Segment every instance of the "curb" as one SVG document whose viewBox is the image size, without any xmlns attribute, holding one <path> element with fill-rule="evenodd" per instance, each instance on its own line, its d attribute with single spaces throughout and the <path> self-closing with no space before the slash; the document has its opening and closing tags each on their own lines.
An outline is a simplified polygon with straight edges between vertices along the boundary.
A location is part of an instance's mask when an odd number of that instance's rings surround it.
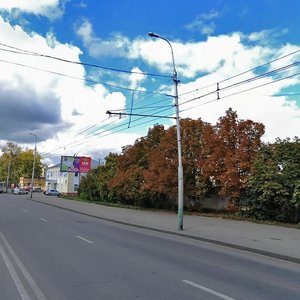
<svg viewBox="0 0 300 300">
<path fill-rule="evenodd" d="M 47 203 L 42 201 L 30 199 L 27 198 L 27 200 L 37 202 L 46 205 L 62 209 L 83 215 L 99 219 L 114 223 L 133 227 L 152 231 L 166 234 L 196 240 L 226 247 L 239 250 L 257 254 L 277 259 L 281 260 L 295 263 L 300 264 L 300 259 L 294 257 L 267 251 L 245 246 L 238 245 L 220 241 L 202 237 L 195 236 L 183 233 L 170 231 L 136 224 L 131 223 L 123 221 L 116 220 L 109 218 L 103 217 L 69 208 L 60 206 L 55 204 Z"/>
</svg>

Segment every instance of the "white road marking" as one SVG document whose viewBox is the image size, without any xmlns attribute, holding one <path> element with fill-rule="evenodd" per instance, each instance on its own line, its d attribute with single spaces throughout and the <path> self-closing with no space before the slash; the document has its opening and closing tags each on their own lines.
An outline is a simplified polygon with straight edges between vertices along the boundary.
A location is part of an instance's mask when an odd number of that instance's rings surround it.
<svg viewBox="0 0 300 300">
<path fill-rule="evenodd" d="M 46 219 L 40 218 L 39 219 L 44 222 L 48 222 Z"/>
<path fill-rule="evenodd" d="M 27 292 L 25 288 L 15 270 L 4 249 L 0 243 L 0 253 L 14 282 L 16 286 L 22 300 L 30 300 L 29 294 Z"/>
<path fill-rule="evenodd" d="M 16 265 L 19 269 L 33 292 L 38 300 L 44 300 L 48 299 L 46 297 L 30 274 L 27 270 L 14 251 L 0 230 L 0 237 L 2 240 L 4 245 L 13 259 Z M 27 296 L 28 295 L 24 287 L 25 294 L 22 297 L 21 293 L 20 295 L 23 300 L 32 299 L 29 297 L 28 299 Z"/>
<path fill-rule="evenodd" d="M 82 240 L 91 244 L 93 243 L 95 242 L 93 242 L 78 235 L 76 235 L 77 238 Z"/>
<path fill-rule="evenodd" d="M 234 298 L 227 296 L 211 289 L 195 283 L 191 281 L 187 280 L 183 280 L 183 282 L 197 288 L 207 292 L 223 299 L 228 300 L 235 300 Z"/>
<path fill-rule="evenodd" d="M 26 209 L 22 209 L 23 212 L 27 212 L 27 210 Z"/>
</svg>

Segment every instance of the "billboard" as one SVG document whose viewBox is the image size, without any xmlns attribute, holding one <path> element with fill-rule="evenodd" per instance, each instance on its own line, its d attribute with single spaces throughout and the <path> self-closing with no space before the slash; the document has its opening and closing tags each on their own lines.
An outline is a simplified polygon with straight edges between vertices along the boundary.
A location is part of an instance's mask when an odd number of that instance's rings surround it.
<svg viewBox="0 0 300 300">
<path fill-rule="evenodd" d="M 60 171 L 63 172 L 75 172 L 86 173 L 90 170 L 91 166 L 91 157 L 86 157 L 68 156 L 62 156 L 61 158 Z"/>
</svg>

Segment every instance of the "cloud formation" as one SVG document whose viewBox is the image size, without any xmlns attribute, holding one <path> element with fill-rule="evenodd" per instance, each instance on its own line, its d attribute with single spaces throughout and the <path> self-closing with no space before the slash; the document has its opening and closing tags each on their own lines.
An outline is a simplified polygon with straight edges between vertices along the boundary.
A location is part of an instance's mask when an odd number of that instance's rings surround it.
<svg viewBox="0 0 300 300">
<path fill-rule="evenodd" d="M 129 39 L 125 37 L 120 34 L 113 34 L 110 39 L 106 40 L 96 36 L 94 33 L 92 23 L 87 19 L 86 19 L 76 27 L 76 33 L 83 42 L 84 46 L 88 49 L 89 53 L 92 57 L 100 57 L 107 56 L 122 57 L 126 57 L 130 47 L 130 43 Z"/>
<path fill-rule="evenodd" d="M 220 17 L 220 13 L 216 10 L 212 10 L 212 11 L 198 15 L 195 20 L 185 26 L 187 30 L 196 30 L 200 32 L 201 34 L 206 35 L 212 35 L 216 29 L 216 25 L 212 20 L 216 19 Z"/>
<path fill-rule="evenodd" d="M 39 151 L 53 153 L 52 149 L 59 149 L 58 154 L 69 155 L 74 151 L 84 155 L 102 153 L 130 144 L 143 133 L 141 129 L 135 133 L 121 132 L 122 128 L 118 127 L 123 120 L 108 118 L 106 110 L 123 111 L 130 108 L 131 93 L 123 91 L 111 91 L 102 84 L 89 85 L 83 80 L 90 74 L 96 81 L 101 75 L 104 82 L 129 88 L 150 91 L 152 86 L 168 94 L 173 93 L 172 80 L 164 78 L 164 81 L 139 74 L 113 73 L 108 80 L 104 71 L 100 74 L 99 70 L 90 71 L 78 64 L 68 64 L 46 58 L 20 54 L 2 51 L 0 65 L 5 72 L 0 72 L 0 101 L 7 114 L 3 119 L 5 123 L 0 126 L 0 143 L 6 140 L 12 140 L 18 143 L 27 143 L 30 139 L 26 132 L 34 132 L 39 136 Z M 265 37 L 275 40 L 277 35 L 285 32 L 272 30 L 272 36 L 268 30 L 247 34 L 236 32 L 227 35 L 209 36 L 204 40 L 196 41 L 170 40 L 180 81 L 179 89 L 180 113 L 181 117 L 200 118 L 213 124 L 230 107 L 237 111 L 240 118 L 263 122 L 266 126 L 265 140 L 274 141 L 276 137 L 291 137 L 299 133 L 300 110 L 295 98 L 286 96 L 272 97 L 285 89 L 300 83 L 298 76 L 272 84 L 273 79 L 291 75 L 299 69 L 288 69 L 274 77 L 270 76 L 245 84 L 237 84 L 256 75 L 260 72 L 266 72 L 292 63 L 298 57 L 289 57 L 282 61 L 274 62 L 258 71 L 252 68 L 298 49 L 298 45 L 273 46 L 273 42 L 267 43 L 258 42 Z M 76 33 L 92 58 L 119 59 L 129 65 L 128 69 L 137 72 L 144 70 L 172 75 L 173 69 L 170 47 L 164 40 L 136 36 L 132 39 L 121 34 L 116 33 L 105 39 L 97 35 L 90 20 L 84 19 L 76 28 Z M 34 51 L 79 62 L 83 50 L 76 46 L 57 40 L 55 33 L 50 31 L 43 36 L 34 32 L 26 33 L 21 26 L 14 26 L 0 17 L 0 41 L 30 51 Z M 200 15 L 193 23 L 195 27 L 211 22 L 220 16 L 217 12 L 212 11 L 209 15 Z M 43 71 L 55 72 L 83 79 L 82 81 L 51 74 Z M 156 99 L 171 107 L 172 100 Z M 223 80 L 239 73 L 243 74 L 224 83 Z M 216 90 L 219 81 L 220 99 L 216 101 Z M 153 98 L 158 96 L 148 95 L 149 102 L 154 103 Z M 266 84 L 263 89 L 252 89 L 261 84 Z M 237 83 L 236 88 L 225 88 Z M 143 102 L 139 101 L 139 108 L 143 108 Z M 117 130 L 113 133 L 110 129 L 115 126 Z M 249 92 L 240 93 L 248 88 Z M 252 70 L 247 73 L 242 73 L 246 70 Z M 212 94 L 204 97 L 207 92 Z"/>
<path fill-rule="evenodd" d="M 7 141 L 12 141 L 19 144 L 24 144 L 33 142 L 27 132 L 32 132 L 37 135 L 39 143 L 39 151 L 45 153 L 57 149 L 61 149 L 63 154 L 68 154 L 73 151 L 75 141 L 77 151 L 82 151 L 85 155 L 99 148 L 99 143 L 95 143 L 97 131 L 89 139 L 85 139 L 85 135 L 78 134 L 84 127 L 99 124 L 104 125 L 111 122 L 106 114 L 107 109 L 124 109 L 127 100 L 122 93 L 118 92 L 109 93 L 101 84 L 88 85 L 84 82 L 85 70 L 83 66 L 78 64 L 69 64 L 48 58 L 25 54 L 19 50 L 15 54 L 9 46 L 16 46 L 20 49 L 28 51 L 38 52 L 52 56 L 80 62 L 79 57 L 81 53 L 80 49 L 75 46 L 60 43 L 51 31 L 44 37 L 36 33 L 27 33 L 19 26 L 14 27 L 0 17 L 0 40 L 3 49 L 9 51 L 1 51 L 0 67 L 4 71 L 0 73 L 0 104 L 5 114 L 2 113 L 0 131 L 0 145 Z M 124 139 L 121 133 L 118 139 L 106 139 L 104 144 L 102 138 L 101 149 L 119 149 L 126 143 L 126 139 L 132 142 L 139 136 L 135 134 L 126 134 Z M 68 75 L 66 76 L 59 76 L 48 72 L 52 72 Z M 83 79 L 75 81 L 73 77 Z M 135 79 L 136 83 L 142 79 Z M 78 139 L 84 141 L 78 143 Z M 117 118 L 115 123 L 120 122 Z"/>
<path fill-rule="evenodd" d="M 64 11 L 65 3 L 69 0 L 50 0 L 34 1 L 12 0 L 6 1 L 8 0 L 0 0 L 0 10 L 6 11 L 15 17 L 20 14 L 24 13 L 33 14 L 39 16 L 43 16 L 48 18 L 53 21 L 59 18 L 63 15 Z"/>
</svg>

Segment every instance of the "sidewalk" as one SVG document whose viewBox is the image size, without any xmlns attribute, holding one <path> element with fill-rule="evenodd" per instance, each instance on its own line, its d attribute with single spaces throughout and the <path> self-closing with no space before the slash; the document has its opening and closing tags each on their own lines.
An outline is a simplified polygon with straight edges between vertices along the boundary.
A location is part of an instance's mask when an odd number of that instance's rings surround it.
<svg viewBox="0 0 300 300">
<path fill-rule="evenodd" d="M 178 223 L 177 214 L 171 212 L 151 211 L 118 208 L 103 206 L 97 204 L 66 200 L 55 197 L 51 197 L 35 193 L 32 200 L 92 216 L 120 223 L 154 230 L 175 235 L 183 236 L 229 247 L 252 252 L 298 263 L 300 263 L 300 230 L 296 229 L 238 221 L 229 220 L 220 218 L 206 217 L 190 215 L 184 215 L 184 231 L 178 231 Z"/>
</svg>

